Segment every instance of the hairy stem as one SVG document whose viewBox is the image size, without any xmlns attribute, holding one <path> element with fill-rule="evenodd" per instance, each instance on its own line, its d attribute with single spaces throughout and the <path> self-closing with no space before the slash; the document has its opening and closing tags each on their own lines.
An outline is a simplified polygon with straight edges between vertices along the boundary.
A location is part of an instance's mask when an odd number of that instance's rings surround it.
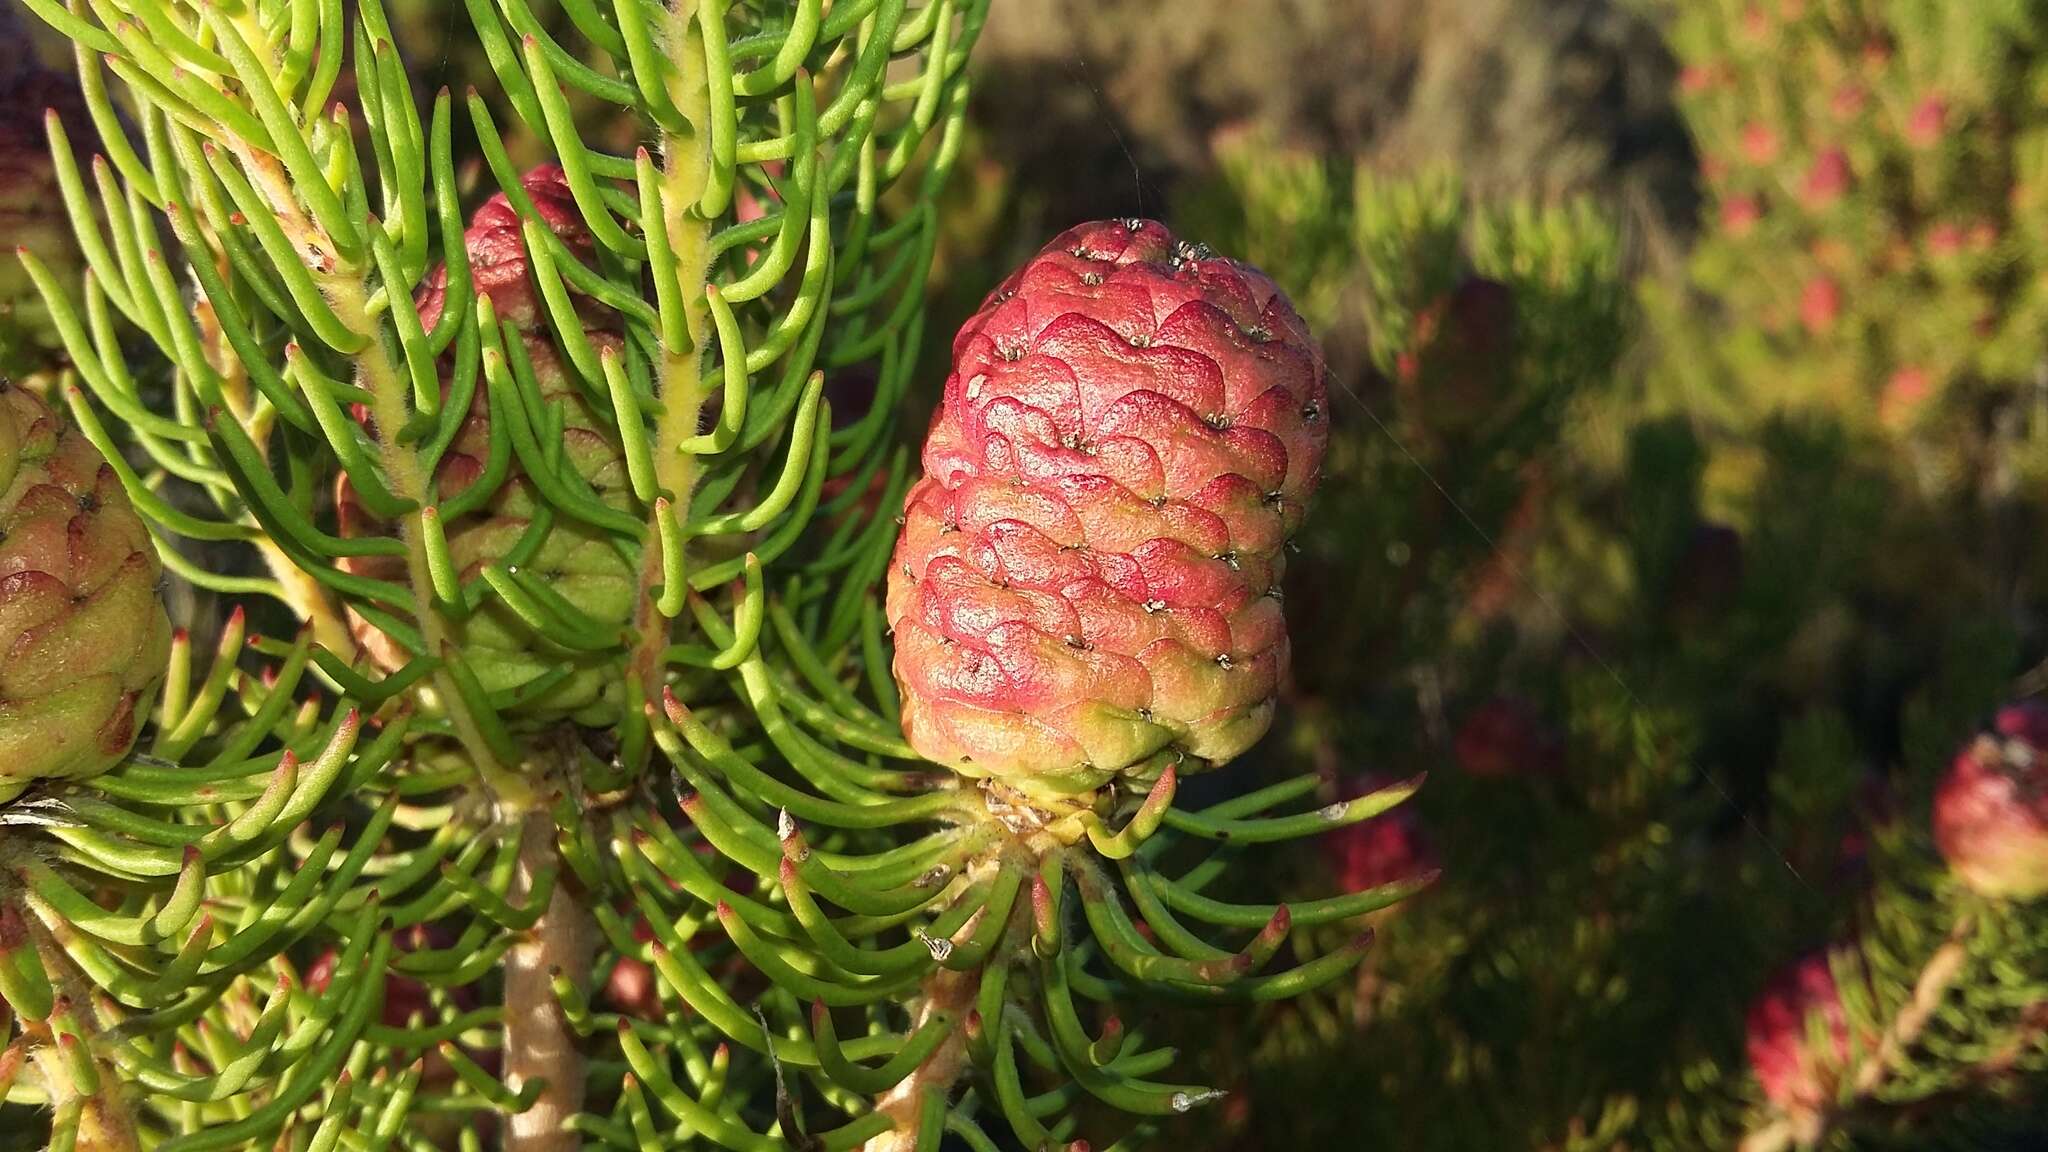
<svg viewBox="0 0 2048 1152">
<path fill-rule="evenodd" d="M 379 341 L 357 359 L 361 383 L 372 393 L 374 414 L 386 481 L 394 494 L 417 505 L 417 509 L 403 518 L 400 533 L 406 547 L 407 582 L 416 601 L 416 617 L 426 656 L 439 658 L 454 642 L 436 605 L 420 518 L 433 502 L 429 478 L 421 467 L 415 449 L 399 442 L 399 433 L 410 417 L 407 383 Z M 530 793 L 520 776 L 497 763 L 447 670 L 438 668 L 431 679 L 463 746 L 500 800 L 529 801 Z M 359 320 L 368 325 L 367 300 L 358 281 L 349 292 L 329 291 L 344 322 Z"/>
<path fill-rule="evenodd" d="M 907 1077 L 876 1100 L 876 1110 L 891 1118 L 895 1127 L 868 1141 L 862 1152 L 915 1152 L 919 1141 L 918 1120 L 924 1100 L 933 1093 L 946 1095 L 969 1066 L 965 1028 L 956 1025 L 951 1035 Z M 957 972 L 941 968 L 925 980 L 913 1027 L 920 1027 L 933 1015 L 944 1012 L 962 1020 L 974 1006 L 980 980 L 977 972 Z"/>
<path fill-rule="evenodd" d="M 48 1022 L 19 1022 L 30 1041 L 29 1056 L 37 1066 L 54 1115 L 75 1125 L 73 1148 L 78 1152 L 138 1152 L 140 1145 L 124 1078 L 95 1053 L 88 1057 L 96 1069 L 98 1083 L 92 1092 L 81 1092 L 74 1072 L 72 1055 L 65 1052 Z M 33 946 L 62 996 L 55 1011 L 68 1014 L 77 1042 L 89 1054 L 101 1023 L 85 992 L 88 986 L 62 942 L 38 918 L 16 913 L 15 922 L 27 926 Z"/>
<path fill-rule="evenodd" d="M 356 654 L 354 637 L 325 587 L 301 569 L 273 542 L 266 538 L 257 542 L 256 547 L 272 577 L 285 592 L 289 608 L 295 616 L 311 625 L 314 642 L 344 660 L 353 660 Z"/>
<path fill-rule="evenodd" d="M 665 514 L 684 519 L 699 473 L 697 457 L 678 450 L 678 446 L 697 432 L 704 400 L 703 351 L 710 327 L 705 291 L 709 271 L 711 224 L 696 208 L 712 173 L 709 90 L 702 29 L 690 14 L 690 4 L 678 3 L 671 8 L 664 40 L 674 68 L 668 80 L 669 96 L 692 130 L 664 137 L 661 181 L 663 228 L 674 258 L 678 293 L 686 319 L 688 346 L 664 348 L 659 369 L 661 411 L 653 439 L 656 482 L 670 502 Z M 649 703 L 658 703 L 663 685 L 662 658 L 671 630 L 656 604 L 656 593 L 666 578 L 659 550 L 659 508 L 651 510 L 643 553 L 634 623 L 638 640 L 629 665 Z"/>
<path fill-rule="evenodd" d="M 102 1066 L 100 1090 L 94 1095 L 82 1096 L 76 1092 L 64 1057 L 53 1044 L 44 1044 L 34 1050 L 34 1059 L 43 1079 L 54 1112 L 61 1117 L 76 1108 L 74 1152 L 136 1152 L 140 1147 L 121 1089 L 121 1082 L 111 1067 Z"/>
<path fill-rule="evenodd" d="M 516 1092 L 537 1080 L 545 1083 L 532 1107 L 509 1118 L 503 1147 L 509 1152 L 575 1152 L 581 1138 L 566 1124 L 583 1109 L 586 1062 L 552 985 L 558 973 L 587 988 L 596 939 L 596 927 L 558 856 L 554 819 L 543 809 L 524 815 L 513 895 L 515 901 L 529 898 L 542 871 L 553 870 L 558 876 L 545 913 L 506 954 L 504 974 L 504 1064 L 507 1086 Z"/>
<path fill-rule="evenodd" d="M 314 641 L 345 660 L 353 660 L 356 646 L 342 614 L 328 590 L 298 566 L 274 541 L 266 537 L 256 541 L 255 548 L 284 594 L 286 604 L 297 618 L 311 626 Z M 204 355 L 219 377 L 232 417 L 242 424 L 268 461 L 271 430 L 276 413 L 252 405 L 248 370 L 229 343 L 211 303 L 200 296 L 192 305 Z M 225 280 L 235 274 L 224 258 L 216 255 L 217 273 Z"/>
<path fill-rule="evenodd" d="M 1916 980 L 1912 996 L 1890 1023 L 1875 1050 L 1865 1059 L 1854 1080 L 1857 1097 L 1869 1096 L 1879 1088 L 1905 1050 L 1913 1044 L 1934 1014 L 1962 971 L 1967 961 L 1966 939 L 1974 922 L 1966 915 L 1957 920 L 1942 946 L 1936 950 Z"/>
</svg>

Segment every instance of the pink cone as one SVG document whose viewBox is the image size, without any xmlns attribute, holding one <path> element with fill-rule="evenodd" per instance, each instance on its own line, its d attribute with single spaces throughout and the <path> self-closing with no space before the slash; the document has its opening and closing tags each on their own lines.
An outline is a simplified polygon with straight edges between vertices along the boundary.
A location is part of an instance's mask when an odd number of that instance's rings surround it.
<svg viewBox="0 0 2048 1152">
<path fill-rule="evenodd" d="M 1330 417 L 1322 355 L 1283 293 L 1258 271 L 1179 240 L 1157 222 L 1133 220 L 1088 223 L 1064 233 L 1007 280 L 955 337 L 953 369 L 923 451 L 925 475 L 910 491 L 887 591 L 906 735 L 920 754 L 968 774 L 1018 779 L 1059 773 L 1091 782 L 1179 763 L 1183 772 L 1229 761 L 1266 731 L 1289 655 L 1278 592 L 1284 542 L 1299 525 L 1318 476 Z"/>
</svg>

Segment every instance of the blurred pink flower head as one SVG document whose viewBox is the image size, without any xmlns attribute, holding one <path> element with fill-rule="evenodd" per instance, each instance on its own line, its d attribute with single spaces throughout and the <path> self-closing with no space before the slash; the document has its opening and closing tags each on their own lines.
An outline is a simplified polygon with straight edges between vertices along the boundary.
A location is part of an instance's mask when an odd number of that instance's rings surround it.
<svg viewBox="0 0 2048 1152">
<path fill-rule="evenodd" d="M 1879 417 L 1885 423 L 1894 427 L 1902 427 L 1911 424 L 1933 391 L 1933 379 L 1925 369 L 1916 365 L 1905 365 L 1896 370 L 1885 385 L 1879 401 Z"/>
<path fill-rule="evenodd" d="M 1859 84 L 1851 81 L 1839 84 L 1830 100 L 1830 111 L 1839 120 L 1851 120 L 1862 114 L 1868 103 L 1868 92 Z"/>
<path fill-rule="evenodd" d="M 1742 129 L 1741 146 L 1744 157 L 1751 163 L 1759 166 L 1769 164 L 1778 157 L 1780 146 L 1780 140 L 1775 130 L 1768 125 L 1760 122 L 1751 122 Z"/>
<path fill-rule="evenodd" d="M 1420 876 L 1438 868 L 1438 859 L 1410 802 L 1405 802 L 1386 813 L 1330 832 L 1323 841 L 1326 859 L 1340 889 L 1346 892 L 1359 892 Z M 1366 795 L 1393 782 L 1379 777 L 1357 777 L 1345 782 L 1341 793 L 1346 800 Z"/>
<path fill-rule="evenodd" d="M 1960 751 L 1934 794 L 1932 821 L 1935 842 L 1955 875 L 1968 888 L 1989 898 L 2028 901 L 2048 895 L 2048 705 L 2031 700 L 2003 707 L 1995 719 L 1991 731 L 1978 736 Z"/>
<path fill-rule="evenodd" d="M 1940 142 L 1947 127 L 1948 115 L 1948 105 L 1944 98 L 1937 94 L 1931 94 L 1919 100 L 1909 116 L 1905 133 L 1907 143 L 1918 149 L 1932 148 Z"/>
<path fill-rule="evenodd" d="M 1833 204 L 1847 192 L 1851 181 L 1851 173 L 1847 156 L 1841 149 L 1830 147 L 1817 155 L 1805 178 L 1801 197 L 1809 207 L 1819 209 Z"/>
<path fill-rule="evenodd" d="M 1755 198 L 1744 196 L 1736 196 L 1724 201 L 1721 212 L 1721 224 L 1724 231 L 1732 237 L 1742 237 L 1751 232 L 1761 217 L 1761 210 Z"/>
<path fill-rule="evenodd" d="M 1802 958 L 1773 977 L 1752 1006 L 1746 1019 L 1746 1049 L 1753 1071 L 1766 1099 L 1780 1110 L 1795 1115 L 1817 1113 L 1833 1099 L 1839 1078 L 1851 1056 L 1850 1027 L 1837 984 L 1826 953 L 1815 953 Z"/>
<path fill-rule="evenodd" d="M 1802 292 L 1800 307 L 1801 322 L 1811 334 L 1820 335 L 1832 329 L 1841 312 L 1841 293 L 1835 281 L 1825 276 L 1815 276 L 1807 281 Z"/>
</svg>

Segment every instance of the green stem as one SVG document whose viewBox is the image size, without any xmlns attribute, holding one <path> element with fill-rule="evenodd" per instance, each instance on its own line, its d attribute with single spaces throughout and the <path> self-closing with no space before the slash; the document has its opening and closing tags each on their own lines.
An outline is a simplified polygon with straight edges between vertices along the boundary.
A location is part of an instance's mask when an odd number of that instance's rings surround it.
<svg viewBox="0 0 2048 1152">
<path fill-rule="evenodd" d="M 700 471 L 696 455 L 679 451 L 682 444 L 697 434 L 706 389 L 703 377 L 703 350 L 711 328 L 706 288 L 711 259 L 711 221 L 695 210 L 713 173 L 709 82 L 703 28 L 680 2 L 667 13 L 666 54 L 675 67 L 666 84 L 670 100 L 685 122 L 685 131 L 664 134 L 661 180 L 662 221 L 674 264 L 676 297 L 685 313 L 687 340 L 682 346 L 665 346 L 660 365 L 660 411 L 652 443 L 656 484 L 669 500 L 652 511 L 643 554 L 635 614 L 636 647 L 628 665 L 650 704 L 658 705 L 664 684 L 663 657 L 672 629 L 657 605 L 666 576 L 661 550 L 652 544 L 662 536 L 656 516 L 686 514 Z"/>
<path fill-rule="evenodd" d="M 361 383 L 372 396 L 371 406 L 385 482 L 393 495 L 415 509 L 401 518 L 399 533 L 405 548 L 406 580 L 413 594 L 424 657 L 437 658 L 455 642 L 437 605 L 423 518 L 434 503 L 430 483 L 414 448 L 400 442 L 400 434 L 411 419 L 409 378 L 393 363 L 381 340 L 374 340 L 356 359 Z M 524 811 L 533 801 L 532 791 L 522 777 L 499 763 L 449 672 L 440 667 L 430 677 L 459 739 L 501 804 L 513 812 Z M 322 286 L 340 320 L 353 331 L 375 334 L 377 327 L 368 310 L 368 294 L 361 276 L 333 277 Z"/>
<path fill-rule="evenodd" d="M 400 442 L 400 434 L 410 421 L 410 380 L 396 367 L 378 334 L 379 326 L 369 307 L 368 268 L 339 257 L 332 242 L 296 205 L 287 176 L 271 157 L 243 146 L 236 151 L 243 172 L 274 210 L 285 233 L 319 258 L 308 262 L 323 297 L 342 326 L 365 341 L 355 358 L 361 386 L 369 393 L 386 485 L 398 500 L 410 502 L 415 510 L 401 520 L 408 583 L 413 594 L 424 657 L 438 658 L 452 640 L 437 607 L 421 518 L 432 503 L 429 479 L 414 449 Z M 500 799 L 517 812 L 531 803 L 531 791 L 521 779 L 498 762 L 450 673 L 438 667 L 430 679 L 457 735 L 478 770 Z"/>
</svg>

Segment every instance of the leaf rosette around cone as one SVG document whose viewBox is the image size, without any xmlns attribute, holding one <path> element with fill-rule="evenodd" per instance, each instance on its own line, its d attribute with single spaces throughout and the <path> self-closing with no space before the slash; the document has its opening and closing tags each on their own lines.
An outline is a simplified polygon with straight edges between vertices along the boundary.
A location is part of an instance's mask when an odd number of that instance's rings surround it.
<svg viewBox="0 0 2048 1152">
<path fill-rule="evenodd" d="M 1282 292 L 1257 270 L 1179 240 L 1155 221 L 1087 223 L 1058 237 L 992 294 L 954 340 L 954 366 L 924 448 L 924 478 L 910 491 L 887 594 L 905 731 L 918 753 L 965 773 L 1061 789 L 1086 789 L 1123 774 L 1146 779 L 1173 763 L 1183 772 L 1224 764 L 1266 732 L 1290 651 L 1279 595 L 1283 546 L 1302 521 L 1327 441 L 1326 370 L 1313 338 Z"/>
<path fill-rule="evenodd" d="M 112 767 L 130 749 L 162 679 L 172 633 L 158 590 L 162 567 L 152 541 L 113 470 L 90 443 L 35 394 L 0 380 L 0 804 L 41 780 L 90 778 Z"/>
<path fill-rule="evenodd" d="M 436 471 L 436 490 L 443 503 L 460 501 L 480 483 L 494 486 L 480 507 L 443 521 L 450 557 L 465 584 L 493 565 L 503 567 L 502 579 L 535 580 L 598 628 L 623 629 L 632 612 L 635 590 L 634 566 L 611 537 L 596 528 L 545 510 L 531 479 L 494 439 L 489 389 L 478 386 L 468 414 Z M 515 362 L 506 371 L 529 373 L 542 408 L 559 414 L 561 463 L 593 496 L 610 507 L 624 507 L 629 489 L 623 450 L 550 338 L 547 317 L 534 283 L 520 216 L 502 191 L 479 207 L 464 235 L 475 295 L 488 298 Z M 565 717 L 598 727 L 615 722 L 625 686 L 615 666 L 618 650 L 571 651 L 549 641 L 500 598 L 489 598 L 460 625 L 464 655 L 486 692 L 514 692 L 567 666 L 570 673 L 528 703 L 524 715 L 544 722 Z M 559 167 L 548 164 L 525 173 L 520 185 L 547 227 L 579 258 L 589 258 L 595 246 Z M 355 640 L 388 672 L 400 668 L 411 656 L 396 639 L 359 614 L 350 613 Z M 596 350 L 615 349 L 622 343 L 615 316 L 586 299 L 578 300 L 585 337 Z M 338 498 L 344 536 L 360 536 L 390 530 L 366 510 L 344 477 Z M 431 328 L 449 305 L 447 268 L 431 271 L 416 300 L 423 324 Z M 396 560 L 347 560 L 353 571 L 390 577 L 400 568 Z M 530 531 L 541 533 L 537 548 L 528 541 Z"/>
</svg>

